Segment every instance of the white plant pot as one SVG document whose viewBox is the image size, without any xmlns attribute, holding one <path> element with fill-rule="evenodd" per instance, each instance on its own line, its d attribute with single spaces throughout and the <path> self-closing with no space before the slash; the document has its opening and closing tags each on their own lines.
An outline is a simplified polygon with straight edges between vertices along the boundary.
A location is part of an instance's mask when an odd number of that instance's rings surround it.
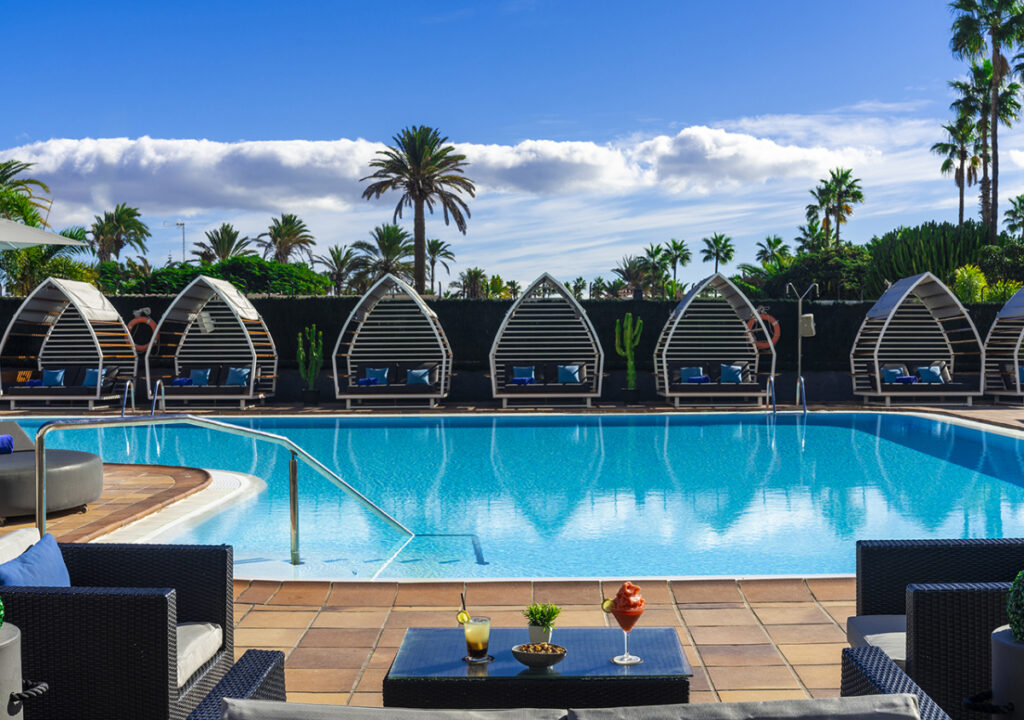
<svg viewBox="0 0 1024 720">
<path fill-rule="evenodd" d="M 991 637 L 992 702 L 998 705 L 1013 704 L 1015 709 L 1011 714 L 1000 717 L 1019 720 L 1024 719 L 1024 643 L 1015 640 L 1008 624 L 993 630 Z"/>
<path fill-rule="evenodd" d="M 550 628 L 544 628 L 539 626 L 529 625 L 529 640 L 531 644 L 536 644 L 550 642 L 553 630 Z"/>
</svg>

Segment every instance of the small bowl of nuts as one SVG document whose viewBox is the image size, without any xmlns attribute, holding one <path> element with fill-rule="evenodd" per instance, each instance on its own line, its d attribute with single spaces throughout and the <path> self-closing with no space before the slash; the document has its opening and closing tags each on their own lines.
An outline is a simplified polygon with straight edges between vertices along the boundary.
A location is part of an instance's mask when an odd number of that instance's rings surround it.
<svg viewBox="0 0 1024 720">
<path fill-rule="evenodd" d="M 566 656 L 567 652 L 564 647 L 544 642 L 546 643 L 522 644 L 512 647 L 512 654 L 518 661 L 531 668 L 546 668 L 551 667 L 562 661 Z"/>
</svg>

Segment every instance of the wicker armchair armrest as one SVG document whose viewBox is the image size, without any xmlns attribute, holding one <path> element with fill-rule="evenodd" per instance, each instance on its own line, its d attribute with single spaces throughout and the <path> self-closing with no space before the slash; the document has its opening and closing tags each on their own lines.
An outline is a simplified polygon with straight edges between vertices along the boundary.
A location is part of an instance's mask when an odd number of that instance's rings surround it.
<svg viewBox="0 0 1024 720">
<path fill-rule="evenodd" d="M 223 698 L 268 700 L 285 702 L 286 698 L 284 670 L 284 654 L 280 651 L 256 650 L 248 650 L 189 715 L 187 720 L 221 720 L 221 702 Z"/>
<path fill-rule="evenodd" d="M 960 584 L 912 584 L 906 590 L 907 624 L 907 671 L 917 684 L 953 717 L 972 717 L 960 709 L 962 699 L 991 688 L 990 635 L 992 630 L 1007 623 L 1006 604 L 1010 583 L 964 583 Z"/>
<path fill-rule="evenodd" d="M 913 583 L 965 583 L 1010 582 L 1024 566 L 1024 539 L 1018 538 L 1001 539 L 880 540 L 882 541 L 857 541 L 857 615 L 900 614 L 905 613 L 906 587 Z"/>
<path fill-rule="evenodd" d="M 223 628 L 226 649 L 233 649 L 232 547 L 226 545 L 209 546 L 120 544 L 59 544 L 73 586 L 151 588 L 174 588 L 177 592 L 177 622 L 215 622 Z"/>
<path fill-rule="evenodd" d="M 902 670 L 898 667 L 884 651 L 876 647 L 857 647 L 842 650 L 842 664 L 841 697 L 881 694 L 912 694 L 917 696 L 921 720 L 951 720 L 949 716 Z"/>
<path fill-rule="evenodd" d="M 53 691 L 31 701 L 33 717 L 58 718 L 80 718 L 111 717 L 110 706 L 133 708 L 138 717 L 167 717 L 172 698 L 168 679 L 176 675 L 176 633 L 175 590 L 167 588 L 26 587 L 4 587 L 3 594 L 7 619 L 22 631 L 23 676 L 48 682 Z"/>
</svg>

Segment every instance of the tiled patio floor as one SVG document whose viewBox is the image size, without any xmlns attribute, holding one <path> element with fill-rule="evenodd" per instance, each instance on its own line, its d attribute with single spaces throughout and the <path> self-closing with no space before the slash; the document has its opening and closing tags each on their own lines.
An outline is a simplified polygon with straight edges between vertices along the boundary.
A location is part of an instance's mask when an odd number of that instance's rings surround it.
<svg viewBox="0 0 1024 720">
<path fill-rule="evenodd" d="M 356 583 L 235 581 L 236 655 L 252 647 L 280 649 L 286 653 L 286 681 L 290 701 L 380 706 L 381 685 L 406 628 L 413 626 L 454 626 L 462 591 L 472 612 L 489 615 L 496 626 L 524 627 L 521 609 L 532 601 L 556 603 L 563 607 L 560 626 L 618 626 L 598 608 L 602 597 L 614 595 L 621 582 L 520 582 Z M 845 645 L 845 619 L 854 613 L 854 580 L 850 578 L 823 579 L 648 581 L 640 584 L 648 605 L 641 624 L 675 627 L 696 674 L 691 684 L 691 702 L 838 696 L 840 685 L 840 651 Z"/>
</svg>

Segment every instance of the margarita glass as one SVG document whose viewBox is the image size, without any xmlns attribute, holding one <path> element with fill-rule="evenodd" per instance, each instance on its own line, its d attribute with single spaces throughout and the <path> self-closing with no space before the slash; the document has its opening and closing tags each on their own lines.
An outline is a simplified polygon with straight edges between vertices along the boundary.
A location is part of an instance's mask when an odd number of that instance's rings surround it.
<svg viewBox="0 0 1024 720">
<path fill-rule="evenodd" d="M 628 647 L 629 634 L 645 610 L 645 601 L 640 594 L 640 588 L 627 581 L 620 588 L 614 599 L 606 599 L 602 605 L 602 609 L 614 616 L 624 634 L 624 654 L 611 658 L 612 662 L 619 665 L 634 665 L 642 662 L 641 658 L 630 653 Z"/>
</svg>

